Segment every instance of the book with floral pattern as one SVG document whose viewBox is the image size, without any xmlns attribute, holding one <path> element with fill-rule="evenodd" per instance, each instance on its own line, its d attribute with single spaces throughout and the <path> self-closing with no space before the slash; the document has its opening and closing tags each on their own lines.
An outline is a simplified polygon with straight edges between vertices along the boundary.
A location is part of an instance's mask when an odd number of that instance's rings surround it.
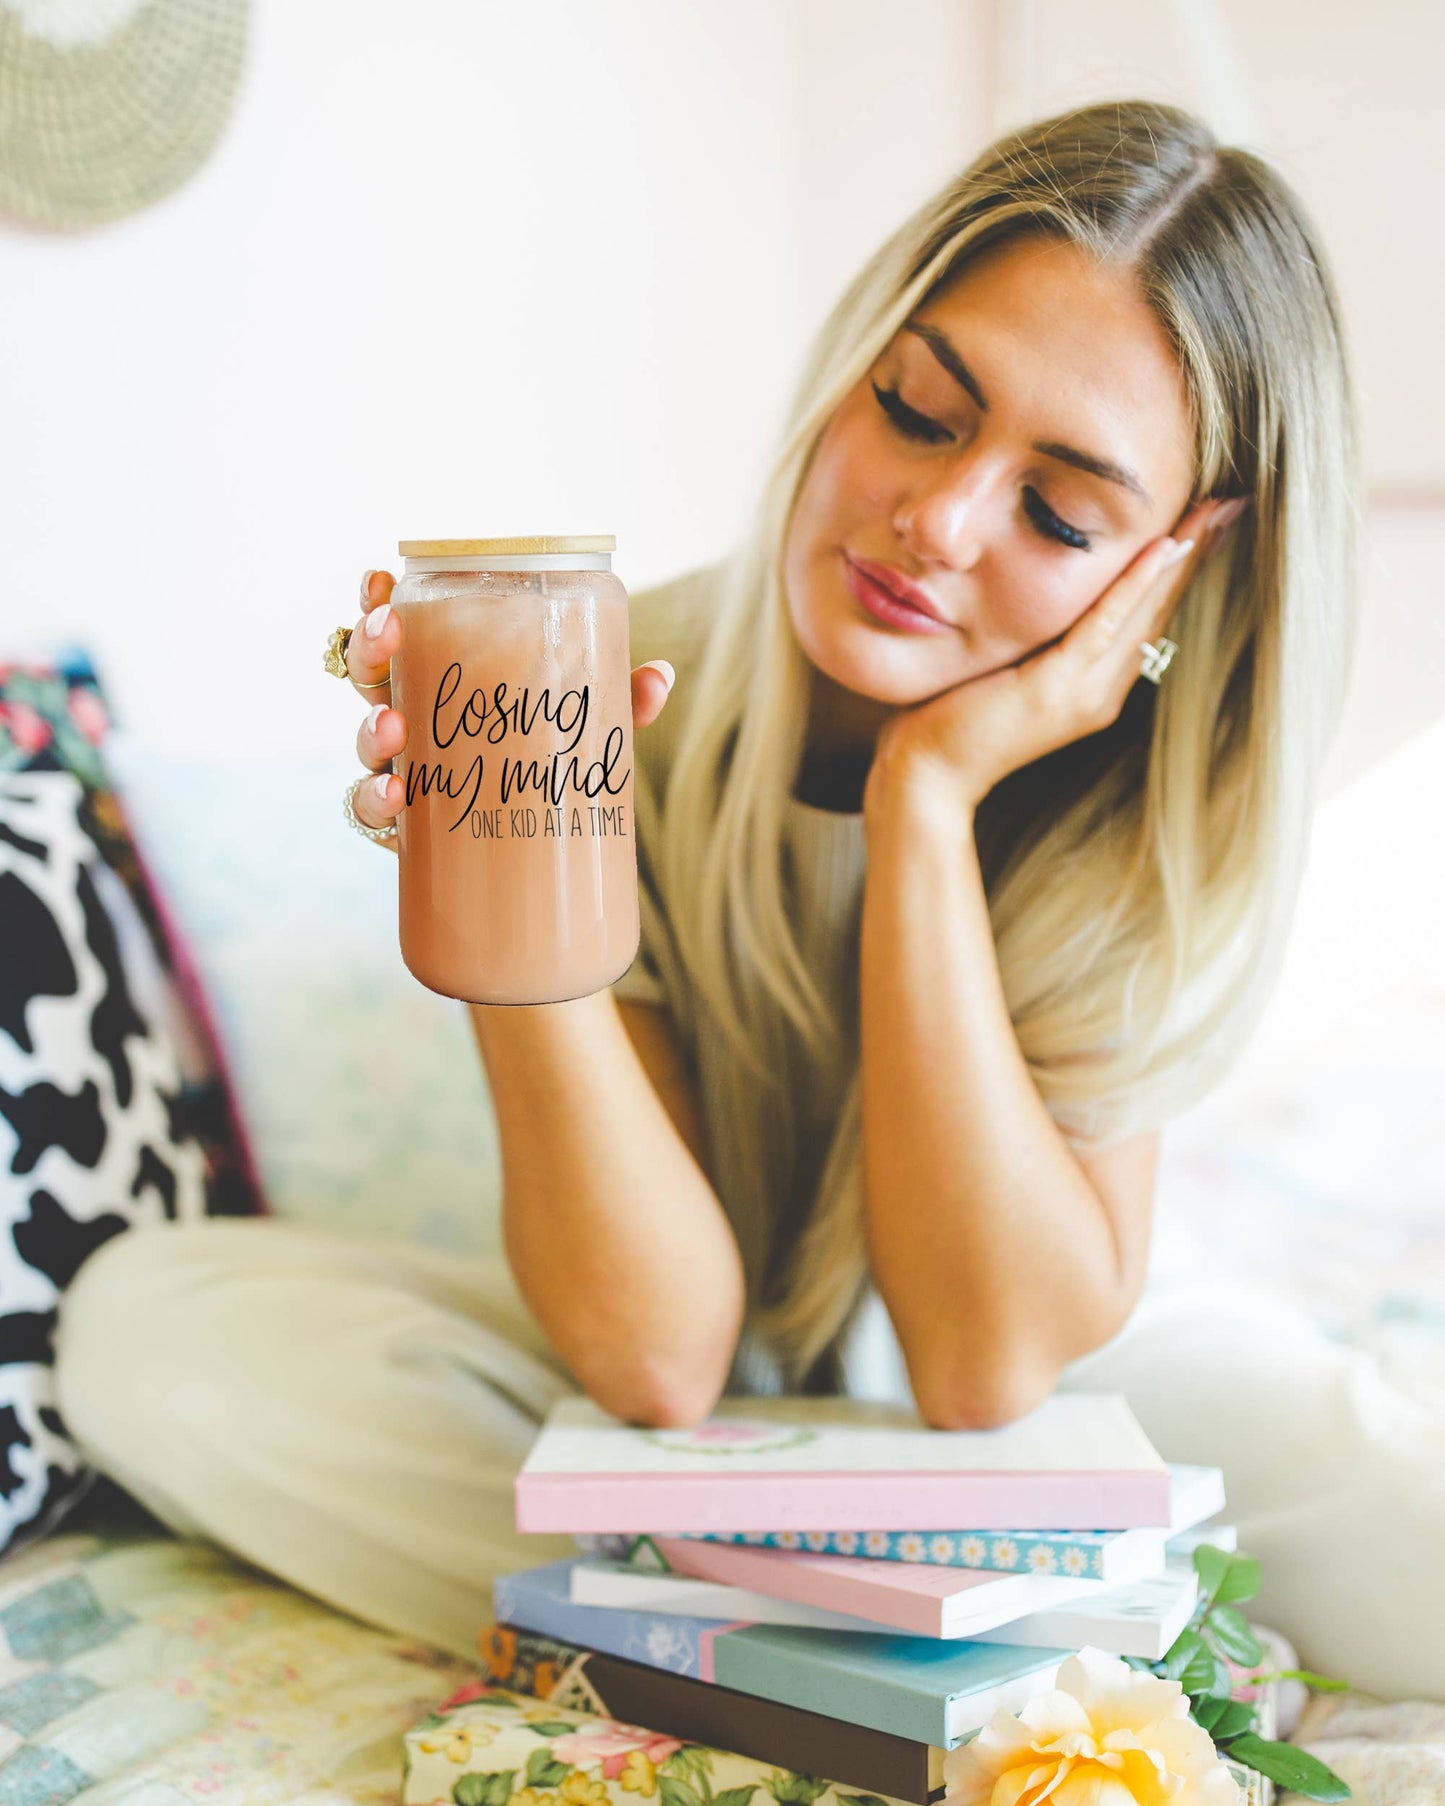
<svg viewBox="0 0 1445 1806">
<path fill-rule="evenodd" d="M 942 1794 L 944 1750 L 849 1721 L 841 1720 L 526 1631 L 493 1624 L 481 1634 L 482 1678 L 490 1684 L 617 1720 L 656 1726 L 688 1741 L 728 1749 L 801 1774 L 827 1774 L 862 1791 L 926 1806 Z"/>
<path fill-rule="evenodd" d="M 450 1800 L 458 1806 L 509 1806 L 509 1801 L 552 1802 L 557 1806 L 638 1806 L 642 1800 L 657 1800 L 669 1806 L 855 1806 L 859 1797 L 834 1783 L 668 1734 L 475 1682 L 405 1735 L 402 1806 L 430 1806 Z M 888 1795 L 868 1796 L 869 1806 L 901 1806 Z"/>
</svg>

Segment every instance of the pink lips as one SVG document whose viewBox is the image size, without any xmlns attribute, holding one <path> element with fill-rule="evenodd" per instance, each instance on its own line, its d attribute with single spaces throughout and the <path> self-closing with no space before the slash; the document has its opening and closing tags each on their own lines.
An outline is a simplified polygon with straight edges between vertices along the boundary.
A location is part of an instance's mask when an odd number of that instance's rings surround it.
<svg viewBox="0 0 1445 1806">
<path fill-rule="evenodd" d="M 845 578 L 855 598 L 870 614 L 889 625 L 916 632 L 937 633 L 951 631 L 951 624 L 942 619 L 924 593 L 891 567 L 844 553 Z"/>
</svg>

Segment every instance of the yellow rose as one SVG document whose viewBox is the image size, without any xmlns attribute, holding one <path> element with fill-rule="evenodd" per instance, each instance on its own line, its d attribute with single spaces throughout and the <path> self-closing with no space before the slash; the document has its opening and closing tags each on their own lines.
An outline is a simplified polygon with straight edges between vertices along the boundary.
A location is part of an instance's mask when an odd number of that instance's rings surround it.
<svg viewBox="0 0 1445 1806">
<path fill-rule="evenodd" d="M 619 1778 L 620 1786 L 624 1791 L 637 1793 L 645 1797 L 651 1797 L 657 1790 L 656 1767 L 643 1750 L 631 1750 L 625 1759 Z"/>
<path fill-rule="evenodd" d="M 1001 1708 L 974 1740 L 949 1752 L 944 1765 L 945 1797 L 963 1806 L 1239 1806 L 1239 1789 L 1208 1734 L 1188 1716 L 1189 1702 L 1178 1682 L 1158 1679 L 1096 1649 L 1086 1648 L 1060 1665 L 1057 1690 L 1037 1696 L 1016 1716 Z"/>
<path fill-rule="evenodd" d="M 562 1782 L 558 1790 L 560 1798 L 568 1806 L 609 1806 L 609 1795 L 606 1787 L 601 1781 L 593 1779 L 580 1769 L 573 1769 Z"/>
<path fill-rule="evenodd" d="M 434 1738 L 421 1740 L 420 1747 L 426 1753 L 444 1753 L 449 1761 L 460 1766 L 468 1761 L 474 1749 L 491 1743 L 497 1735 L 497 1727 L 483 1724 L 464 1724 Z"/>
</svg>

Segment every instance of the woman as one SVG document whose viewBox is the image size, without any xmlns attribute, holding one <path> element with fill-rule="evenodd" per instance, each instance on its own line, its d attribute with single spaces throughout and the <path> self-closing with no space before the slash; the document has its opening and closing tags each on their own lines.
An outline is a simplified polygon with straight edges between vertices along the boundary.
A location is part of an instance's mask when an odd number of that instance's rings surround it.
<svg viewBox="0 0 1445 1806">
<path fill-rule="evenodd" d="M 698 1419 L 722 1391 L 843 1390 L 908 1398 L 936 1425 L 995 1425 L 1033 1407 L 1058 1384 L 1124 1390 L 1167 1457 L 1223 1464 L 1245 1540 L 1266 1562 L 1265 1610 L 1310 1660 L 1371 1686 L 1445 1691 L 1433 1618 L 1394 1566 L 1439 1563 L 1439 1427 L 1350 1356 L 1209 1286 L 1144 1289 L 1159 1126 L 1210 1089 L 1254 1027 L 1277 971 L 1354 637 L 1355 436 L 1338 307 L 1311 228 L 1278 176 L 1174 108 L 1124 102 L 1053 119 L 996 145 L 893 234 L 845 294 L 817 340 L 750 540 L 731 562 L 634 600 L 635 803 L 645 936 L 637 964 L 611 992 L 526 1010 L 469 1007 L 502 1135 L 506 1265 L 334 1242 L 275 1223 L 218 1223 L 117 1238 L 78 1277 L 61 1326 L 61 1409 L 94 1456 L 176 1528 L 207 1535 L 345 1608 L 470 1653 L 493 1574 L 566 1548 L 511 1532 L 510 1480 L 541 1412 L 574 1385 L 620 1416 L 660 1425 Z M 385 689 L 401 633 L 386 573 L 368 572 L 347 663 L 368 703 L 354 811 L 375 835 L 395 822 L 407 726 Z M 1355 1539 L 1349 1585 L 1320 1588 L 1318 1566 Z"/>
</svg>

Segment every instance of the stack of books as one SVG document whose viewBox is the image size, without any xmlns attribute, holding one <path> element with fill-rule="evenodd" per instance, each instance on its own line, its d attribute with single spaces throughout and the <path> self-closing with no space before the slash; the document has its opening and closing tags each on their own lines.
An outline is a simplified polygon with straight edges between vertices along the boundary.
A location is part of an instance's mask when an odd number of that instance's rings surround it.
<svg viewBox="0 0 1445 1806">
<path fill-rule="evenodd" d="M 980 1730 L 999 1707 L 1014 1711 L 1055 1685 L 1061 1662 L 1084 1646 L 1157 1661 L 1192 1617 L 1198 1593 L 1191 1548 L 1200 1540 L 1233 1547 L 1227 1526 L 1199 1527 L 1225 1505 L 1219 1470 L 1164 1464 L 1119 1397 L 1061 1393 L 1021 1422 L 986 1432 L 933 1432 L 904 1410 L 839 1399 L 724 1400 L 704 1426 L 655 1431 L 624 1425 L 581 1398 L 556 1407 L 515 1483 L 518 1529 L 573 1535 L 578 1556 L 504 1576 L 493 1588 L 496 1623 L 482 1632 L 484 1690 L 464 1711 L 488 1715 L 488 1751 L 509 1711 L 556 1737 L 547 1755 L 520 1755 L 509 1785 L 556 1785 L 586 1722 L 648 1727 L 658 1761 L 603 1763 L 592 1779 L 617 1806 L 660 1789 L 660 1806 L 769 1806 L 896 1802 L 927 1806 L 944 1794 L 944 1754 Z M 556 1724 L 540 1724 L 537 1701 L 556 1709 Z"/>
</svg>

